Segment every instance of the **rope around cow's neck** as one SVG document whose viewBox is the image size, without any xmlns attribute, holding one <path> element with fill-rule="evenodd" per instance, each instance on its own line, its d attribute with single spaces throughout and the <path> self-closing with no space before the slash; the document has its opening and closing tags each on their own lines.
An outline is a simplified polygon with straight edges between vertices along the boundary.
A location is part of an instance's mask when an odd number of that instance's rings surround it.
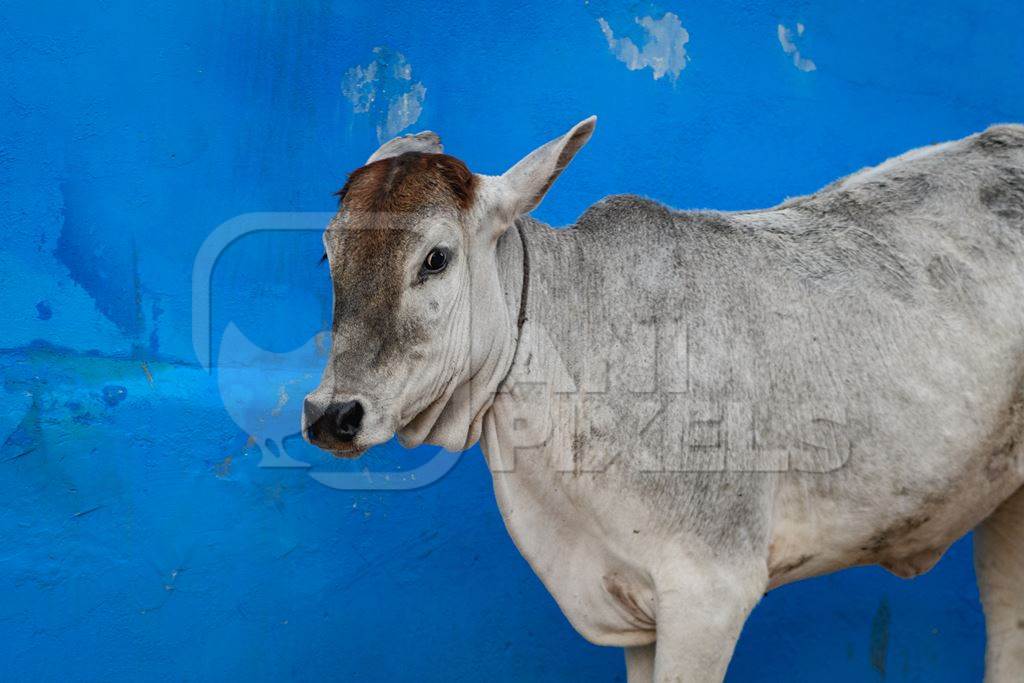
<svg viewBox="0 0 1024 683">
<path fill-rule="evenodd" d="M 524 324 L 527 318 L 526 314 L 529 289 L 529 278 L 530 264 L 528 247 L 521 221 L 517 220 L 515 224 L 521 241 L 522 249 L 522 266 L 523 264 L 519 309 L 516 322 L 517 328 L 515 347 L 510 365 L 504 376 L 497 386 L 498 390 L 502 387 L 510 374 L 518 357 L 518 353 Z"/>
</svg>

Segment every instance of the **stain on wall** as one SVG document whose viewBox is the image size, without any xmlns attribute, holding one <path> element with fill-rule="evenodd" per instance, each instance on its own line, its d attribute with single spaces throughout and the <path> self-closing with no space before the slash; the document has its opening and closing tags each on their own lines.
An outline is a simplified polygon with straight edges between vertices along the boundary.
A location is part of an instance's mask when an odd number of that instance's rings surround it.
<svg viewBox="0 0 1024 683">
<path fill-rule="evenodd" d="M 890 625 L 892 617 L 887 598 L 883 597 L 879 604 L 871 623 L 869 643 L 869 655 L 871 664 L 881 677 L 885 678 L 886 674 L 889 643 Z"/>
<path fill-rule="evenodd" d="M 501 681 L 625 680 L 621 652 L 589 645 L 574 633 L 507 537 L 478 448 L 468 451 L 438 482 L 409 491 L 336 490 L 320 483 L 337 475 L 402 479 L 432 456 L 389 444 L 357 462 L 336 462 L 293 436 L 304 383 L 315 381 L 333 301 L 317 231 L 267 231 L 233 240 L 219 255 L 207 285 L 215 366 L 207 373 L 192 350 L 193 269 L 202 243 L 226 221 L 250 212 L 330 212 L 346 175 L 392 134 L 431 128 L 474 170 L 494 174 L 589 113 L 601 117 L 596 135 L 537 211 L 540 219 L 564 225 L 605 194 L 632 191 L 681 207 L 756 208 L 813 190 L 842 175 L 913 147 L 965 135 L 997 121 L 1024 121 L 1020 2 L 895 4 L 882 11 L 850 2 L 821 9 L 802 2 L 659 3 L 643 0 L 543 3 L 329 2 L 69 4 L 57 10 L 26 0 L 0 5 L 0 369 L 0 636 L 4 677 L 13 679 L 166 680 L 269 679 L 358 680 Z M 738 646 L 729 681 L 877 680 L 882 660 L 887 681 L 980 681 L 984 637 L 967 540 L 928 575 L 907 583 L 867 567 L 775 590 L 758 606 Z M 887 649 L 879 661 L 871 644 L 881 599 L 888 599 Z"/>
</svg>

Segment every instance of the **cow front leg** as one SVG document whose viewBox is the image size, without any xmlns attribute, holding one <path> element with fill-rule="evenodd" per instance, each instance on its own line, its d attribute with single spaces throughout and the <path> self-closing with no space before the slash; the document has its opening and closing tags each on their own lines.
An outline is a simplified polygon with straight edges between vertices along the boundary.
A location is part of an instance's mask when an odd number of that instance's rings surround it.
<svg viewBox="0 0 1024 683">
<path fill-rule="evenodd" d="M 975 563 L 980 595 L 985 615 L 987 636 L 985 666 L 985 683 L 1019 682 L 1024 671 L 1024 489 L 1020 489 L 1008 499 L 975 530 Z"/>
<path fill-rule="evenodd" d="M 654 676 L 655 643 L 649 645 L 625 648 L 625 656 L 627 672 L 627 683 L 652 683 Z"/>
<path fill-rule="evenodd" d="M 743 575 L 732 574 L 728 568 L 721 572 L 713 572 L 699 576 L 689 575 L 675 587 L 657 590 L 656 624 L 657 636 L 655 654 L 654 681 L 658 683 L 716 683 L 723 680 L 736 643 L 746 619 L 766 589 L 767 583 L 766 572 Z"/>
</svg>

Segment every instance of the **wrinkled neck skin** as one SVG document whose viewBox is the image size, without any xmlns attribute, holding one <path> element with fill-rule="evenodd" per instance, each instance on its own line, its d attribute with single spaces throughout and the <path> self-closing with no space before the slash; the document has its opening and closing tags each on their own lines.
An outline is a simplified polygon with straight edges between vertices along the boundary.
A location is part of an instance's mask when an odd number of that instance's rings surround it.
<svg viewBox="0 0 1024 683">
<path fill-rule="evenodd" d="M 427 443 L 455 453 L 468 449 L 480 439 L 484 416 L 491 407 L 496 393 L 507 375 L 515 358 L 518 333 L 518 319 L 524 276 L 523 243 L 517 225 L 513 225 L 499 237 L 495 246 L 479 245 L 480 252 L 470 258 L 469 318 L 465 326 L 470 348 L 468 366 L 464 372 L 455 371 L 441 395 L 396 434 L 404 447 L 411 448 Z"/>
</svg>

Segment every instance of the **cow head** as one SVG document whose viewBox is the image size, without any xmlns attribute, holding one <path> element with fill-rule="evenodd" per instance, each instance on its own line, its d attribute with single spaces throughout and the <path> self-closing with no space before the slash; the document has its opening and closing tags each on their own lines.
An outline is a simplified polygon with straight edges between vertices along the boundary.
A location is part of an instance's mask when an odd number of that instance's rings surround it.
<svg viewBox="0 0 1024 683">
<path fill-rule="evenodd" d="M 558 175 L 592 134 L 596 122 L 593 116 L 525 157 L 502 176 L 472 174 L 463 162 L 442 152 L 439 138 L 431 132 L 397 138 L 383 145 L 362 167 L 351 173 L 340 195 L 340 208 L 322 236 L 334 289 L 332 350 L 319 386 L 304 401 L 303 434 L 312 443 L 339 456 L 354 457 L 397 434 L 407 447 L 429 442 L 454 450 L 465 449 L 479 438 L 480 421 L 492 394 L 511 364 L 517 336 L 516 314 L 507 304 L 499 274 L 496 244 L 517 217 L 535 208 Z"/>
</svg>

